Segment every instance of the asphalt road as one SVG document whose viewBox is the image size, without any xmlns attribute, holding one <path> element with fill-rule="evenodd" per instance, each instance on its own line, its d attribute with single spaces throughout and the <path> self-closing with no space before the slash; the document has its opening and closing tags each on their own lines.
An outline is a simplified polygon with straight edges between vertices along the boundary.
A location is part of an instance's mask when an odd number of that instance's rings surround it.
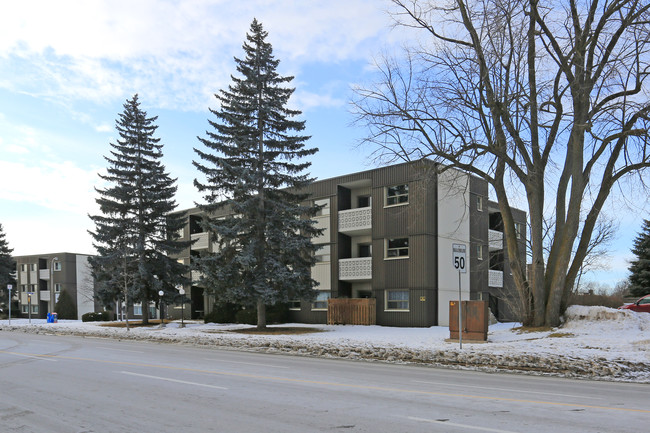
<svg viewBox="0 0 650 433">
<path fill-rule="evenodd" d="M 650 424 L 650 385 L 575 380 L 508 374 L 493 374 L 422 367 L 262 354 L 165 344 L 76 337 L 0 332 L 0 432 L 100 432 L 104 433 L 119 432 L 394 432 L 645 432 Z"/>
</svg>

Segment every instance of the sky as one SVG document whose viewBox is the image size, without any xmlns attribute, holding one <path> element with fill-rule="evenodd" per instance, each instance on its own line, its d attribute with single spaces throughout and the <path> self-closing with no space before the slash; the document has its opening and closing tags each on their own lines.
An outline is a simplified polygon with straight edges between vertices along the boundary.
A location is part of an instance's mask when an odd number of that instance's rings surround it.
<svg viewBox="0 0 650 433">
<path fill-rule="evenodd" d="M 157 116 L 157 136 L 162 139 L 165 168 L 176 181 L 178 210 L 192 207 L 202 199 L 192 184 L 197 174 L 192 164 L 199 137 L 205 135 L 211 115 L 208 108 L 217 108 L 214 94 L 226 87 L 235 71 L 234 56 L 244 57 L 241 47 L 253 17 L 263 24 L 280 65 L 278 73 L 295 77 L 291 84 L 296 90 L 290 104 L 303 112 L 310 146 L 320 150 L 311 160 L 310 175 L 320 179 L 376 168 L 370 149 L 358 146 L 367 130 L 354 124 L 349 103 L 354 85 L 374 82 L 373 60 L 382 54 L 397 51 L 409 37 L 405 31 L 391 28 L 388 0 L 329 0 L 325 2 L 285 0 L 251 0 L 235 2 L 227 0 L 68 0 L 50 1 L 25 0 L 6 4 L 0 17 L 0 220 L 14 256 L 55 252 L 95 253 L 88 231 L 94 229 L 88 215 L 98 215 L 95 188 L 103 188 L 99 175 L 107 165 L 104 157 L 117 137 L 114 125 L 125 101 L 137 93 L 142 107 L 150 116 Z M 632 240 L 641 228 L 643 212 L 626 212 L 616 215 L 621 227 L 609 261 L 611 269 L 596 279 L 612 284 L 626 276 Z"/>
</svg>

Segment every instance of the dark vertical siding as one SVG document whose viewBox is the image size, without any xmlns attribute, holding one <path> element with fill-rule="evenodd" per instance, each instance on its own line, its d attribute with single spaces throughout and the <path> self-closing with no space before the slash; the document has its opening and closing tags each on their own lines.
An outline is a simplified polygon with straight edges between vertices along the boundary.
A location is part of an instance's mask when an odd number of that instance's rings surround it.
<svg viewBox="0 0 650 433">
<path fill-rule="evenodd" d="M 488 291 L 489 267 L 489 258 L 490 260 L 488 230 L 489 225 L 488 208 L 488 186 L 486 182 L 476 177 L 470 176 L 470 202 L 469 206 L 470 218 L 470 299 L 479 299 L 479 293 Z M 479 244 L 483 247 L 483 259 L 478 261 L 476 249 Z M 478 210 L 477 201 L 478 196 L 482 198 L 483 206 L 482 211 Z"/>
</svg>

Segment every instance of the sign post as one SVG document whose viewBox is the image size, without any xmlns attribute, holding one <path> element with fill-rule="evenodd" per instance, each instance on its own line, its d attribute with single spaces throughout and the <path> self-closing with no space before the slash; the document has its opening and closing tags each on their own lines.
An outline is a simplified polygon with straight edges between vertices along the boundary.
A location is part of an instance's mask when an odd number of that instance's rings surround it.
<svg viewBox="0 0 650 433">
<path fill-rule="evenodd" d="M 28 294 L 28 310 L 29 324 L 31 324 L 31 297 L 32 293 L 30 291 Z"/>
<path fill-rule="evenodd" d="M 10 326 L 11 324 L 11 310 L 12 296 L 11 291 L 12 293 L 12 285 L 10 284 L 7 285 L 8 293 L 8 305 L 9 303 L 8 309 L 9 315 L 8 322 Z"/>
<path fill-rule="evenodd" d="M 459 292 L 458 311 L 458 322 L 459 348 L 462 349 L 462 318 L 461 283 L 461 273 L 467 273 L 466 260 L 466 244 L 452 244 L 452 256 L 453 264 L 454 268 L 458 270 L 458 288 Z"/>
</svg>

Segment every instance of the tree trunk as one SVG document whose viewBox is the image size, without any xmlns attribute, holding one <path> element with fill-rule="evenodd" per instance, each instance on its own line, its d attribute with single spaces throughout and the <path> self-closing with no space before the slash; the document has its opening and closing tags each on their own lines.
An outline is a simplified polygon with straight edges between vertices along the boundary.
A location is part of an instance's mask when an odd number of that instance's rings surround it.
<svg viewBox="0 0 650 433">
<path fill-rule="evenodd" d="M 259 299 L 257 302 L 257 329 L 261 330 L 266 329 L 266 307 L 263 300 Z"/>
</svg>

